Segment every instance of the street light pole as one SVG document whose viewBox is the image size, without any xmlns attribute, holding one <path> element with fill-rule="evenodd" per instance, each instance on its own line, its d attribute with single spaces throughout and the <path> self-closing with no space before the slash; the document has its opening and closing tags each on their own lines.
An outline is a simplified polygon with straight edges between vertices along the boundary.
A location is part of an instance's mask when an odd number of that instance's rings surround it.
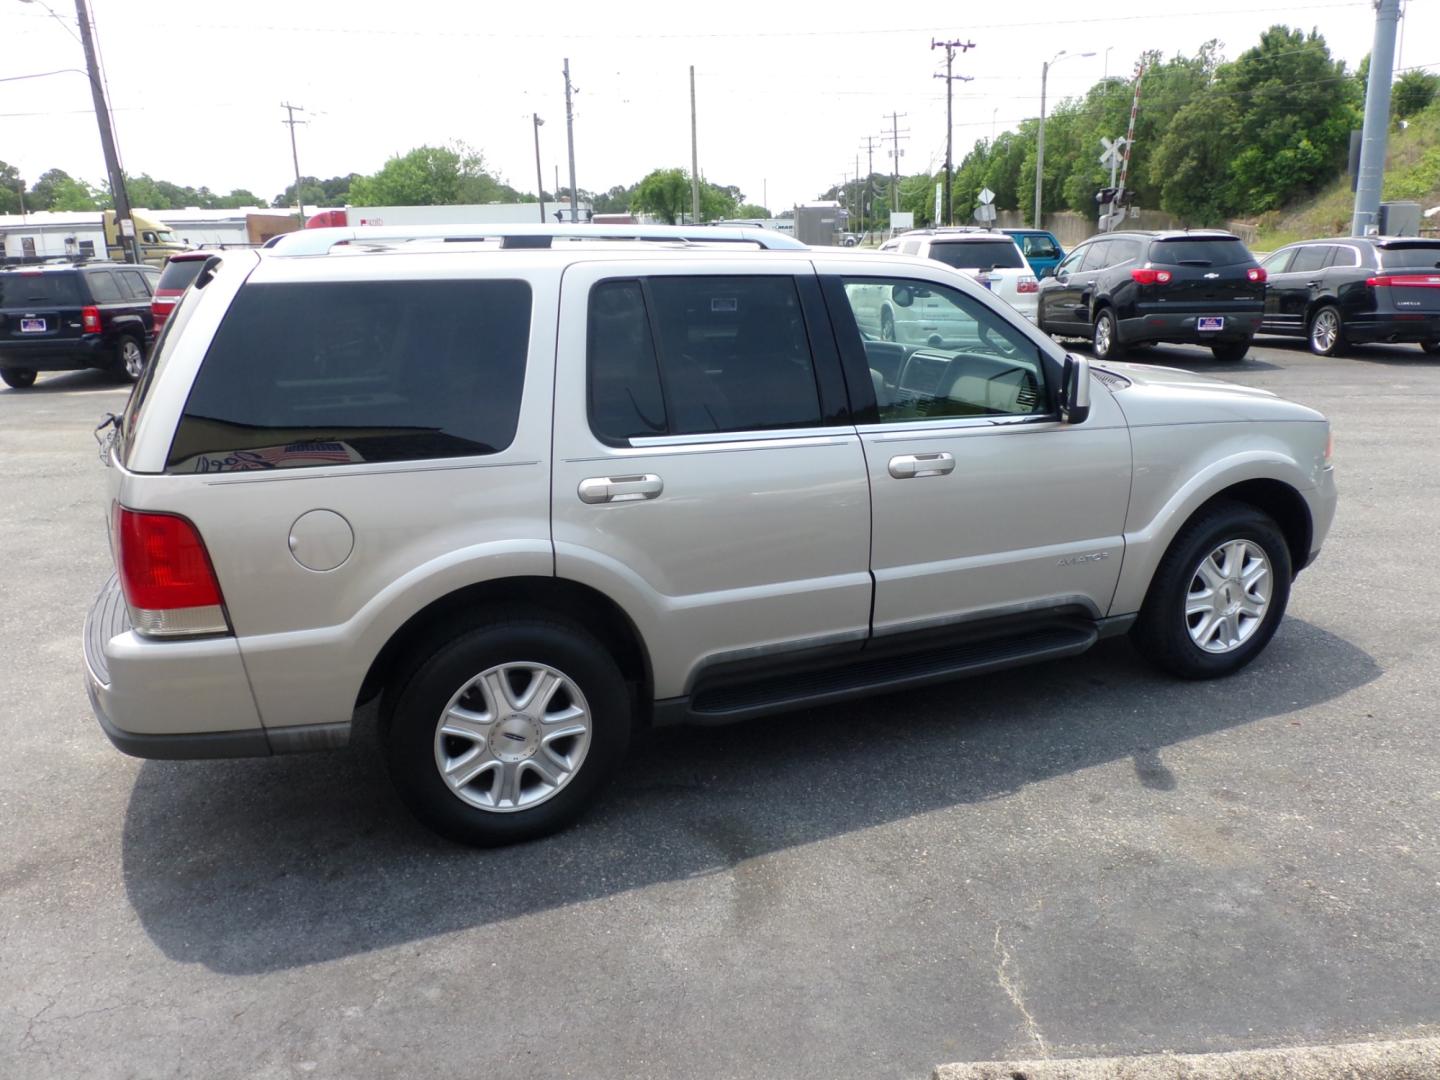
<svg viewBox="0 0 1440 1080">
<path fill-rule="evenodd" d="M 537 172 L 537 194 L 539 201 L 539 214 L 542 225 L 546 222 L 545 209 L 545 203 L 543 191 L 543 175 L 541 167 L 539 136 L 539 128 L 545 122 L 533 112 L 532 117 L 534 132 L 535 155 Z"/>
<path fill-rule="evenodd" d="M 1080 54 L 1068 54 L 1067 50 L 1062 50 L 1048 61 L 1042 64 L 1042 75 L 1040 115 L 1037 133 L 1037 152 L 1033 227 L 1039 229 L 1042 225 L 1042 209 L 1045 123 L 1046 111 L 1046 96 L 1048 73 L 1049 68 L 1063 58 L 1074 55 L 1089 57 L 1096 55 L 1093 51 Z"/>
</svg>

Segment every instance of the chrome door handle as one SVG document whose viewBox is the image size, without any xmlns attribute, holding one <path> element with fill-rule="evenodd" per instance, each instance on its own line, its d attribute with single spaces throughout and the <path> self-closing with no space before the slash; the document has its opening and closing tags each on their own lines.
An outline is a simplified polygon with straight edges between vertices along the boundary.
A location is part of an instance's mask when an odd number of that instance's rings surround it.
<svg viewBox="0 0 1440 1080">
<path fill-rule="evenodd" d="M 891 458 L 888 465 L 888 471 L 893 478 L 900 479 L 945 475 L 954 471 L 955 463 L 953 455 L 947 452 L 911 455 L 902 455 Z"/>
<path fill-rule="evenodd" d="M 1322 282 L 1318 281 L 1311 281 L 1307 282 L 1307 286 L 1311 288 L 1319 288 Z"/>
<path fill-rule="evenodd" d="M 579 499 L 588 504 L 638 501 L 657 498 L 663 491 L 663 480 L 656 474 L 633 474 L 618 476 L 588 478 L 581 481 L 578 487 Z"/>
</svg>

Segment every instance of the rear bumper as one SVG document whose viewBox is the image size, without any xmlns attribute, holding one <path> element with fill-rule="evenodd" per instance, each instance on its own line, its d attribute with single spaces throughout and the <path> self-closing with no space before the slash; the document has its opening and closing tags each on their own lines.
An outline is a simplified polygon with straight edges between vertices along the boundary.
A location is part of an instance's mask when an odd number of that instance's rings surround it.
<svg viewBox="0 0 1440 1080">
<path fill-rule="evenodd" d="M 1129 344 L 1152 342 L 1169 342 L 1195 344 L 1208 344 L 1214 342 L 1235 342 L 1249 339 L 1259 332 L 1264 312 L 1258 307 L 1253 311 L 1198 311 L 1187 313 L 1151 313 L 1119 320 L 1119 331 L 1122 342 Z M 1201 331 L 1197 329 L 1198 319 L 1213 316 L 1224 317 L 1224 327 L 1218 331 Z"/>
<path fill-rule="evenodd" d="M 1362 315 L 1349 318 L 1345 321 L 1345 337 L 1352 342 L 1401 342 L 1416 343 L 1440 340 L 1440 313 L 1426 315 Z"/>
<path fill-rule="evenodd" d="M 0 344 L 0 367 L 41 371 L 60 371 L 106 366 L 110 361 L 110 351 L 97 334 L 78 339 L 22 341 L 8 340 Z"/>
</svg>

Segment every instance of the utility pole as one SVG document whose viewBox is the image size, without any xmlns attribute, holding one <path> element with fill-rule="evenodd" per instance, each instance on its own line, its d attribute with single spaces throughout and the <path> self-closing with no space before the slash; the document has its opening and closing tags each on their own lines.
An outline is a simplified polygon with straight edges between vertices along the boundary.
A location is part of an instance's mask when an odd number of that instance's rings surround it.
<svg viewBox="0 0 1440 1080">
<path fill-rule="evenodd" d="M 539 219 L 542 224 L 546 223 L 544 192 L 543 194 L 543 175 L 541 165 L 539 137 L 539 128 L 545 123 L 536 113 L 532 113 L 532 118 L 534 133 L 534 142 L 537 173 L 537 194 L 539 201 Z"/>
<path fill-rule="evenodd" d="M 1046 114 L 1046 93 L 1049 68 L 1064 58 L 1073 56 L 1092 57 L 1097 54 L 1092 51 L 1079 54 L 1070 54 L 1065 50 L 1060 50 L 1055 56 L 1042 64 L 1042 77 L 1039 122 L 1037 136 L 1037 153 L 1035 187 L 1035 201 L 1033 227 L 1040 228 L 1042 223 L 1042 206 L 1045 120 Z"/>
<path fill-rule="evenodd" d="M 953 90 L 953 81 L 972 81 L 972 77 L 953 75 L 953 58 L 957 48 L 964 52 L 974 47 L 974 43 L 955 41 L 939 42 L 932 39 L 931 49 L 943 47 L 946 51 L 946 72 L 943 76 L 937 73 L 934 77 L 946 79 L 947 123 L 947 130 L 944 193 L 944 224 L 953 225 L 952 186 L 953 160 L 953 124 L 952 120 Z"/>
<path fill-rule="evenodd" d="M 855 175 L 857 183 L 857 216 L 860 226 L 860 233 L 863 234 L 864 230 L 864 200 L 863 189 L 858 186 L 859 172 L 859 155 L 857 151 L 855 162 Z"/>
<path fill-rule="evenodd" d="M 700 182 L 698 170 L 698 152 L 696 106 L 695 73 L 694 65 L 689 67 L 692 139 L 692 167 L 691 184 L 692 206 L 692 223 L 698 224 L 700 220 Z"/>
<path fill-rule="evenodd" d="M 1400 0 L 1378 0 L 1375 26 L 1366 93 L 1359 165 L 1351 231 L 1353 236 L 1363 236 L 1373 228 L 1378 230 L 1380 202 L 1384 173 L 1396 37 L 1400 14 Z"/>
<path fill-rule="evenodd" d="M 902 134 L 898 128 L 898 119 L 902 114 L 892 112 L 891 118 L 892 122 L 892 147 L 890 153 L 892 161 L 891 191 L 892 203 L 892 212 L 899 211 L 899 200 L 898 177 L 901 157 L 904 153 L 899 147 L 899 141 Z M 908 138 L 908 128 L 906 134 Z"/>
<path fill-rule="evenodd" d="M 301 181 L 295 132 L 295 125 L 306 122 L 294 120 L 294 112 L 304 112 L 303 107 L 282 102 L 280 107 L 286 110 L 289 118 L 281 122 L 289 126 L 295 179 L 295 194 L 297 205 L 297 215 L 303 227 L 304 222 L 303 199 L 301 188 Z"/>
<path fill-rule="evenodd" d="M 570 185 L 570 220 L 573 225 L 578 221 L 575 163 L 574 152 L 572 93 L 577 92 L 571 84 L 568 58 L 565 57 L 563 71 L 565 82 L 566 114 Z"/>
<path fill-rule="evenodd" d="M 862 234 L 865 230 L 864 228 L 866 215 L 865 206 L 872 203 L 873 155 L 875 136 L 866 136 L 867 170 L 863 192 L 862 217 Z"/>
<path fill-rule="evenodd" d="M 76 0 L 76 12 L 92 95 L 116 216 L 116 233 L 118 244 L 126 254 L 127 261 L 137 263 L 142 262 L 125 183 L 116 148 L 111 117 L 100 78 L 89 14 L 84 0 Z M 124 231 L 128 227 L 128 238 Z"/>
</svg>

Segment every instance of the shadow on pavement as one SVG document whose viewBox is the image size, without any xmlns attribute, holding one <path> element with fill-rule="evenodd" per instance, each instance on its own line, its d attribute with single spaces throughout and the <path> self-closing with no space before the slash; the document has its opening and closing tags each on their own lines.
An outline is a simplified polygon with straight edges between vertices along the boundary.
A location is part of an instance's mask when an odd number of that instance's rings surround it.
<svg viewBox="0 0 1440 1080">
<path fill-rule="evenodd" d="M 14 399 L 80 391 L 111 390 L 129 392 L 131 383 L 120 379 L 111 373 L 97 369 L 49 373 L 42 372 L 33 386 L 23 389 L 16 389 L 0 384 L 0 394 L 7 394 Z"/>
<path fill-rule="evenodd" d="M 1116 760 L 1134 762 L 1133 781 L 1163 795 L 1182 783 L 1162 761 L 1164 748 L 1210 733 L 1307 708 L 1348 692 L 1379 676 L 1371 656 L 1319 627 L 1291 618 L 1259 661 L 1235 677 L 1211 683 L 1179 682 L 1152 671 L 1123 640 L 1105 642 L 1079 659 L 720 729 L 670 729 L 644 739 L 602 801 L 577 827 L 544 841 L 493 851 L 468 850 L 436 839 L 412 821 L 394 798 L 374 738 L 360 737 L 352 752 L 248 761 L 142 764 L 133 790 L 123 831 L 123 875 L 128 897 L 146 931 L 168 957 L 231 974 L 274 971 L 384 948 L 670 881 L 720 872 L 769 853 L 920 815 L 1000 798 L 1047 779 Z"/>
</svg>

